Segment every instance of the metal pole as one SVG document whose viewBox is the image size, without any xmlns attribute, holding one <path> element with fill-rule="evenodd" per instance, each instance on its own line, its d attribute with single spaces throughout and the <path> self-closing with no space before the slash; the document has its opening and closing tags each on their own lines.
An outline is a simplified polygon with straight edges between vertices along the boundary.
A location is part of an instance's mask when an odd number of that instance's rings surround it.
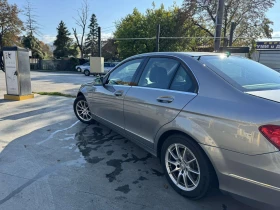
<svg viewBox="0 0 280 210">
<path fill-rule="evenodd" d="M 101 49 L 101 27 L 98 27 L 98 57 L 101 57 L 102 56 Z"/>
<path fill-rule="evenodd" d="M 231 22 L 230 36 L 229 41 L 229 46 L 232 46 L 233 39 L 233 35 L 235 27 L 235 22 Z"/>
<path fill-rule="evenodd" d="M 218 51 L 220 47 L 221 38 L 220 38 L 221 36 L 221 32 L 223 20 L 224 6 L 225 0 L 219 0 L 218 5 L 217 13 L 216 18 L 216 28 L 215 37 L 214 48 L 215 52 L 219 52 Z"/>
<path fill-rule="evenodd" d="M 157 27 L 156 41 L 156 52 L 159 52 L 159 48 L 160 34 L 160 24 L 158 24 Z"/>
</svg>

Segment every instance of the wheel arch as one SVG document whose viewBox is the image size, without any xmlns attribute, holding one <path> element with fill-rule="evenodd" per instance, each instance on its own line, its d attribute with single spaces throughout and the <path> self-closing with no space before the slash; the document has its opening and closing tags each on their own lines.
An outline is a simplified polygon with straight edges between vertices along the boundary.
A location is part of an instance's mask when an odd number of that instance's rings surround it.
<svg viewBox="0 0 280 210">
<path fill-rule="evenodd" d="M 208 160 L 211 165 L 212 168 L 215 176 L 215 186 L 219 186 L 219 181 L 218 177 L 217 172 L 211 159 L 198 142 L 195 138 L 185 132 L 183 132 L 179 130 L 171 129 L 173 130 L 168 130 L 161 134 L 159 138 L 158 139 L 156 147 L 156 151 L 157 157 L 160 157 L 161 155 L 161 150 L 164 142 L 168 137 L 172 135 L 179 134 L 185 136 L 198 146 L 201 150 L 205 156 Z"/>
<path fill-rule="evenodd" d="M 83 96 L 84 97 L 85 97 L 83 93 L 82 92 L 78 92 L 77 97 Z"/>
</svg>

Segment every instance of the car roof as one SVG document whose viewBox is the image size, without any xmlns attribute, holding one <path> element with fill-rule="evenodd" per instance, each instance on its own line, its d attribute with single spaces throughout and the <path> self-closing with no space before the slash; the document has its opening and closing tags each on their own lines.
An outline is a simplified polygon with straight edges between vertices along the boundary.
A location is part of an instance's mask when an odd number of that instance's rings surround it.
<svg viewBox="0 0 280 210">
<path fill-rule="evenodd" d="M 209 52 L 153 52 L 149 53 L 139 54 L 131 57 L 129 58 L 134 58 L 148 56 L 162 56 L 160 55 L 165 56 L 190 56 L 188 57 L 202 56 L 219 55 L 223 54 L 221 53 Z"/>
</svg>

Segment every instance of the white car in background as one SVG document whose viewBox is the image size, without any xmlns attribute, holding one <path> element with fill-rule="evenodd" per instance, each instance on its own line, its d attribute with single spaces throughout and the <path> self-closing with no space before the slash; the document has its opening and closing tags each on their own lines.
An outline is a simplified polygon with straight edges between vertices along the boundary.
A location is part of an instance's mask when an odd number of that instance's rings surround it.
<svg viewBox="0 0 280 210">
<path fill-rule="evenodd" d="M 82 72 L 83 74 L 84 70 L 90 70 L 90 62 L 87 62 L 81 65 L 78 65 L 75 67 L 78 72 Z"/>
<path fill-rule="evenodd" d="M 76 70 L 80 72 L 85 74 L 85 76 L 90 76 L 92 74 L 94 76 L 96 76 L 100 74 L 101 73 L 94 73 L 90 72 L 90 62 L 89 62 L 85 63 L 86 64 L 76 66 Z M 106 74 L 115 67 L 118 63 L 116 62 L 104 62 L 104 73 L 102 74 Z"/>
</svg>

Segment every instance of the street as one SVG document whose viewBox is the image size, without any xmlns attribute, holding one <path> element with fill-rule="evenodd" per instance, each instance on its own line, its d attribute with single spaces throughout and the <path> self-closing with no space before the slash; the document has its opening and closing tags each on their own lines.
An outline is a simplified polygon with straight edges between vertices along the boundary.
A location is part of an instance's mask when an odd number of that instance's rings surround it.
<svg viewBox="0 0 280 210">
<path fill-rule="evenodd" d="M 250 210 L 254 209 L 239 202 L 215 189 L 204 199 L 197 201 L 191 201 L 178 194 L 172 189 L 163 175 L 159 160 L 136 145 L 101 124 L 85 125 L 78 121 L 73 112 L 73 98 L 36 95 L 34 99 L 19 102 L 13 101 L 6 101 L 2 98 L 5 91 L 4 74 L 0 71 L 0 209 L 10 210 L 23 209 L 44 209 L 48 210 L 55 209 L 63 210 L 78 209 L 96 209 L 100 210 L 119 209 L 155 209 L 222 210 Z M 93 77 L 86 77 L 82 74 L 74 74 L 39 72 L 31 72 L 33 92 L 60 92 L 75 95 L 81 83 L 92 81 Z"/>
</svg>

